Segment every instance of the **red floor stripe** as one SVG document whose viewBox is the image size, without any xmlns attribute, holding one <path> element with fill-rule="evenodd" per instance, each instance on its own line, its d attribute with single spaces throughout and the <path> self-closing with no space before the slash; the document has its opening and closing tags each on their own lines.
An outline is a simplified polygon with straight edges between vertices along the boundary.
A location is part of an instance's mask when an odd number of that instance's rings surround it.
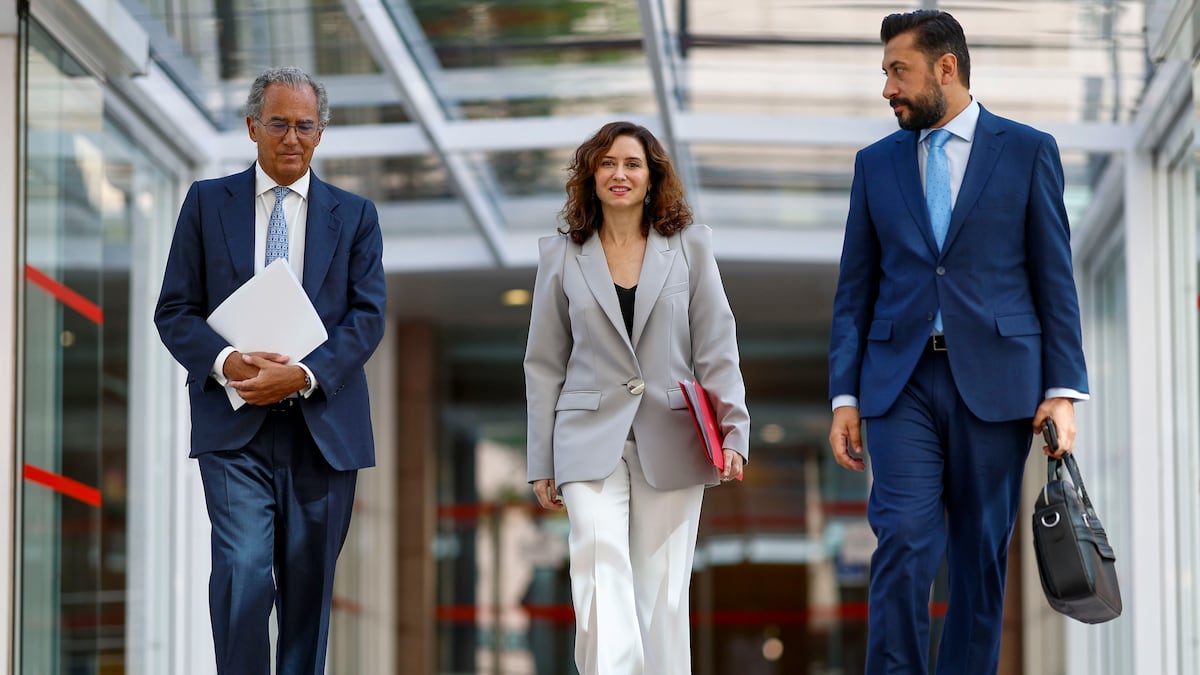
<svg viewBox="0 0 1200 675">
<path fill-rule="evenodd" d="M 787 609 L 727 609 L 691 612 L 692 624 L 707 624 L 733 626 L 740 625 L 785 624 L 807 624 L 815 620 L 836 620 L 847 623 L 860 623 L 868 620 L 868 606 L 866 602 L 846 602 L 837 605 L 822 607 Z M 468 605 L 439 605 L 436 609 L 436 618 L 439 622 L 465 624 L 476 623 L 481 616 L 490 616 L 493 611 L 491 607 Z M 522 604 L 522 608 L 531 620 L 558 623 L 574 623 L 574 613 L 571 604 Z M 945 618 L 947 607 L 946 602 L 931 602 L 930 607 L 931 617 Z"/>
<path fill-rule="evenodd" d="M 347 598 L 334 596 L 332 600 L 332 608 L 336 611 L 341 611 L 358 616 L 362 616 L 366 613 L 364 608 L 361 604 Z"/>
<path fill-rule="evenodd" d="M 31 282 L 41 287 L 63 303 L 94 323 L 103 325 L 103 311 L 100 307 L 65 285 L 55 280 L 31 265 L 26 264 L 26 278 Z"/>
<path fill-rule="evenodd" d="M 539 517 L 554 515 L 540 508 L 535 501 L 514 503 L 479 502 L 473 503 L 445 503 L 437 505 L 437 518 L 445 520 L 469 522 L 494 513 L 510 509 L 524 509 Z M 787 515 L 765 514 L 741 515 L 737 514 L 723 515 L 705 515 L 706 523 L 719 527 L 785 527 L 803 527 L 806 521 L 804 515 Z M 866 517 L 867 504 L 866 500 L 821 501 L 821 511 L 825 516 Z"/>
<path fill-rule="evenodd" d="M 52 490 L 97 508 L 102 505 L 102 496 L 100 490 L 57 474 L 39 468 L 29 464 L 24 464 L 24 476 L 25 480 L 42 485 Z"/>
</svg>

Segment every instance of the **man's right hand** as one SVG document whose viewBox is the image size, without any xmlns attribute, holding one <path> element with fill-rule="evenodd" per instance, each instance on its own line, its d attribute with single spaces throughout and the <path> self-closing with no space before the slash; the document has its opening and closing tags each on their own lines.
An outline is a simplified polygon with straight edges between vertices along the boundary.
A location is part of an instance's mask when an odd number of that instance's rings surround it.
<svg viewBox="0 0 1200 675">
<path fill-rule="evenodd" d="M 862 458 L 861 421 L 858 409 L 853 406 L 841 406 L 834 410 L 829 440 L 835 459 L 840 466 L 855 471 L 864 471 L 865 464 Z"/>
<path fill-rule="evenodd" d="M 282 364 L 287 362 L 288 357 L 276 353 L 258 352 L 244 353 L 237 351 L 232 351 L 227 357 L 222 367 L 223 373 L 227 380 L 232 382 L 250 379 L 258 374 L 259 368 L 251 363 L 251 359 L 243 358 L 247 356 L 259 357 Z"/>
</svg>

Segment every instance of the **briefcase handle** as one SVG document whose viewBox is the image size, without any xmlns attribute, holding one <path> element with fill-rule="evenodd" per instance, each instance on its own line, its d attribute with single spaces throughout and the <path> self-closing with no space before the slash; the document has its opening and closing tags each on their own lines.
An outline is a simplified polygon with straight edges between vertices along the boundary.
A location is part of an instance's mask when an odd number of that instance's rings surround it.
<svg viewBox="0 0 1200 675">
<path fill-rule="evenodd" d="M 1087 493 L 1086 488 L 1073 453 L 1066 453 L 1060 458 L 1048 458 L 1047 465 L 1047 483 L 1061 479 L 1061 468 L 1065 466 L 1087 512 L 1092 518 L 1096 518 L 1094 507 Z M 1057 431 L 1053 419 L 1048 417 L 1043 424 L 1043 434 L 1048 447 L 1053 451 L 1058 450 Z"/>
</svg>

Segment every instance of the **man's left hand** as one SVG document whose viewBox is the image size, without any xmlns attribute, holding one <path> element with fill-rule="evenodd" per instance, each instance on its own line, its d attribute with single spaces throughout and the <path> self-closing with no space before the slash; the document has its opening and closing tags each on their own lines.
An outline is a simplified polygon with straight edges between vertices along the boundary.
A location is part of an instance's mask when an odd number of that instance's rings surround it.
<svg viewBox="0 0 1200 675">
<path fill-rule="evenodd" d="M 1053 418 L 1057 431 L 1058 451 L 1053 453 L 1048 446 L 1043 445 L 1043 452 L 1048 457 L 1059 459 L 1066 453 L 1073 452 L 1076 433 L 1073 398 L 1048 398 L 1039 405 L 1033 420 L 1034 435 L 1041 435 L 1044 421 L 1048 418 Z"/>
<path fill-rule="evenodd" d="M 285 365 L 275 360 L 255 354 L 243 354 L 244 361 L 259 368 L 258 374 L 251 379 L 229 382 L 246 402 L 255 405 L 269 405 L 275 403 L 300 390 L 305 386 L 304 370 L 297 365 Z"/>
</svg>

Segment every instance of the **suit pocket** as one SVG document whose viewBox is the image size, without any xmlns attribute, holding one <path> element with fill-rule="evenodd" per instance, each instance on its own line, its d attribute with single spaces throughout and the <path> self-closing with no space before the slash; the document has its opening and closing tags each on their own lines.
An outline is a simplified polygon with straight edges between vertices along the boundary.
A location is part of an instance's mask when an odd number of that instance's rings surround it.
<svg viewBox="0 0 1200 675">
<path fill-rule="evenodd" d="M 1042 332 L 1039 319 L 1035 313 L 1024 313 L 1020 314 L 999 315 L 994 318 L 999 335 L 1007 337 L 1038 335 Z"/>
<path fill-rule="evenodd" d="M 975 208 L 980 210 L 989 211 L 993 210 L 1024 211 L 1027 201 L 1025 196 L 1015 193 L 989 193 L 980 196 Z"/>
<path fill-rule="evenodd" d="M 666 391 L 669 408 L 674 410 L 679 409 L 684 409 L 687 407 L 685 397 L 682 390 L 679 388 L 673 388 Z"/>
<path fill-rule="evenodd" d="M 555 411 L 570 410 L 597 410 L 601 400 L 601 391 L 577 390 L 579 391 L 565 391 L 561 393 L 555 407 Z"/>
<path fill-rule="evenodd" d="M 893 322 L 890 320 L 874 320 L 870 327 L 867 339 L 873 341 L 887 341 L 891 339 L 892 335 Z"/>
<path fill-rule="evenodd" d="M 689 289 L 689 282 L 683 282 L 664 286 L 659 297 L 662 298 L 685 292 Z"/>
</svg>

